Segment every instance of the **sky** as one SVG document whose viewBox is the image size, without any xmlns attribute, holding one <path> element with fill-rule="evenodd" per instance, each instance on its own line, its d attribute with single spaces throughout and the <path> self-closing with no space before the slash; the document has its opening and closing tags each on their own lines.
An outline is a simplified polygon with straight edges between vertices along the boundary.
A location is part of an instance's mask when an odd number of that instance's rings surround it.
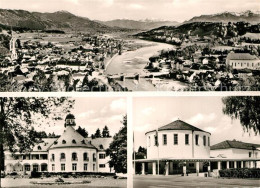
<svg viewBox="0 0 260 188">
<path fill-rule="evenodd" d="M 76 15 L 89 18 L 93 20 L 101 20 L 124 19 L 132 19 L 136 20 L 145 19 L 154 19 L 176 21 L 181 22 L 203 14 L 212 14 L 226 11 L 235 12 L 240 12 L 248 10 L 256 11 L 260 11 L 259 0 L 0 0 L 0 8 L 11 9 L 19 9 L 42 12 L 53 12 L 61 10 L 66 10 Z"/>
<path fill-rule="evenodd" d="M 89 135 L 94 134 L 98 128 L 102 131 L 105 125 L 107 125 L 112 136 L 119 131 L 119 129 L 123 126 L 121 122 L 123 120 L 123 116 L 126 115 L 126 99 L 118 97 L 89 97 L 85 98 L 70 98 L 75 100 L 74 108 L 71 111 L 72 114 L 74 114 L 76 123 L 76 130 L 80 126 L 88 131 Z M 57 135 L 63 134 L 65 119 L 66 115 L 65 114 L 63 120 L 50 123 L 50 126 L 47 128 L 43 126 L 34 126 L 36 130 L 40 131 L 45 130 L 48 134 L 53 132 Z"/>
<path fill-rule="evenodd" d="M 248 133 L 244 132 L 239 120 L 233 120 L 228 116 L 223 114 L 222 109 L 223 108 L 222 97 L 195 97 L 148 97 L 144 98 L 140 97 L 133 100 L 133 118 L 134 140 L 135 141 L 134 148 L 136 150 L 140 147 L 138 146 L 146 147 L 146 140 L 145 133 L 148 131 L 157 129 L 157 127 L 160 127 L 179 119 L 203 130 L 211 133 L 211 145 L 216 144 L 225 140 L 231 140 L 235 139 L 240 141 L 252 143 L 260 143 L 260 136 L 255 136 L 254 132 Z"/>
</svg>

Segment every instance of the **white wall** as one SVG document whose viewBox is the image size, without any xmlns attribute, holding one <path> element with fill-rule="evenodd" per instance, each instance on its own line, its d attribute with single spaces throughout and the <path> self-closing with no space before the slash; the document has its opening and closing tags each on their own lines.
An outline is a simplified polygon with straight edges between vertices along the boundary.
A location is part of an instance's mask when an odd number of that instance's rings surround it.
<svg viewBox="0 0 260 188">
<path fill-rule="evenodd" d="M 186 130 L 162 130 L 164 131 L 159 131 L 158 135 L 159 147 L 155 146 L 154 143 L 154 137 L 156 132 L 151 132 L 146 134 L 147 144 L 147 159 L 153 159 L 158 158 L 158 151 L 159 153 L 159 158 L 177 158 L 181 159 L 186 158 L 193 158 L 192 151 L 192 144 L 194 144 L 194 158 L 208 158 L 210 153 L 210 148 L 208 145 L 208 137 L 210 137 L 210 134 L 205 132 L 198 131 L 194 131 L 193 136 L 194 134 L 194 139 L 192 136 L 192 131 Z M 167 134 L 167 145 L 163 145 L 163 134 Z M 178 134 L 178 145 L 174 145 L 174 134 Z M 199 136 L 199 144 L 197 147 L 195 144 L 195 135 L 198 134 Z M 185 134 L 189 134 L 189 143 L 187 146 L 185 143 Z M 204 134 L 206 137 L 206 146 L 203 145 L 203 138 Z M 149 136 L 151 141 L 151 143 L 149 146 Z M 191 141 L 194 140 L 194 142 Z"/>
<path fill-rule="evenodd" d="M 231 60 L 227 61 L 230 66 L 234 69 L 244 69 L 246 68 L 255 70 L 256 69 L 260 68 L 260 60 Z"/>
</svg>

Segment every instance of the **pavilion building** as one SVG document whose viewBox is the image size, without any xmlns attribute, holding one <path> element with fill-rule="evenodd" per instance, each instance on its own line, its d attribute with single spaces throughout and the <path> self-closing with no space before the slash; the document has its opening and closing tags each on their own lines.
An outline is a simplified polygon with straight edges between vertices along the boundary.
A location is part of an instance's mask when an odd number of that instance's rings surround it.
<svg viewBox="0 0 260 188">
<path fill-rule="evenodd" d="M 227 151 L 220 147 L 210 146 L 210 139 L 211 135 L 210 133 L 198 128 L 180 120 L 177 120 L 167 125 L 160 127 L 156 130 L 152 130 L 145 133 L 147 144 L 147 158 L 135 160 L 133 161 L 134 169 L 134 174 L 137 163 L 142 163 L 142 174 L 154 174 L 152 175 L 161 174 L 167 175 L 176 174 L 184 174 L 191 173 L 210 172 L 215 169 L 218 170 L 233 167 L 257 167 L 257 161 L 260 161 L 259 155 L 255 154 L 260 150 L 260 145 L 255 145 L 254 155 L 252 150 L 250 150 L 252 153 L 250 158 L 248 152 L 248 148 L 246 148 L 247 156 L 238 152 L 232 154 L 229 150 L 235 151 L 235 149 L 224 148 L 228 150 Z M 242 163 L 245 165 L 238 165 Z"/>
<path fill-rule="evenodd" d="M 17 153 L 13 154 L 7 150 L 5 152 L 5 172 L 8 173 L 14 172 L 23 173 L 27 173 L 32 171 L 43 172 L 97 172 L 112 173 L 114 172 L 113 168 L 110 168 L 108 163 L 110 159 L 106 154 L 105 150 L 109 147 L 109 145 L 112 141 L 112 137 L 106 138 L 85 138 L 76 131 L 74 127 L 76 126 L 75 119 L 74 115 L 68 114 L 65 119 L 65 129 L 62 135 L 58 138 L 43 138 L 39 144 L 35 145 L 33 149 L 28 153 Z"/>
</svg>

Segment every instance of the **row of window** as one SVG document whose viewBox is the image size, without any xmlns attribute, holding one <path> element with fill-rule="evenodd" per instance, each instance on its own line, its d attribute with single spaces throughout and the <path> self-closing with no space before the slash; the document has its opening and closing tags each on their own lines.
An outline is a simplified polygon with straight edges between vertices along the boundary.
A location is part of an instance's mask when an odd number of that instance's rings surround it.
<svg viewBox="0 0 260 188">
<path fill-rule="evenodd" d="M 246 62 L 248 63 L 244 62 L 243 63 L 241 62 L 242 63 L 237 62 L 233 63 L 235 62 L 232 62 L 232 66 L 238 66 L 239 65 L 244 66 L 242 65 L 249 67 L 251 64 L 251 67 L 258 66 L 260 66 L 260 63 L 256 63 L 258 64 L 254 63 L 250 63 Z"/>
<path fill-rule="evenodd" d="M 71 158 L 72 161 L 77 161 L 78 159 L 77 153 L 73 152 Z M 84 153 L 83 154 L 83 160 L 85 161 L 89 161 L 88 153 L 86 152 Z M 60 160 L 62 161 L 66 160 L 66 156 L 65 153 L 61 153 L 60 156 Z M 107 156 L 103 153 L 100 153 L 99 155 L 99 159 L 105 159 L 106 157 Z M 51 157 L 51 161 L 55 161 L 55 154 L 52 154 Z M 94 162 L 95 160 L 96 162 L 96 155 L 94 152 L 92 156 Z"/>
<path fill-rule="evenodd" d="M 78 164 L 74 163 L 72 165 L 72 171 L 77 171 L 77 165 Z M 66 169 L 66 164 L 61 164 L 61 171 L 65 171 Z M 82 165 L 84 166 L 83 167 L 84 171 L 87 171 L 88 169 L 88 164 L 86 163 Z M 105 164 L 99 164 L 99 168 L 105 168 Z M 52 171 L 55 171 L 55 164 L 52 164 Z M 97 164 L 93 164 L 93 171 L 95 171 L 96 165 Z"/>
<path fill-rule="evenodd" d="M 178 138 L 178 134 L 173 134 L 173 143 L 174 145 L 178 145 L 179 140 Z M 162 141 L 163 145 L 167 145 L 167 134 L 163 134 L 162 137 Z M 189 134 L 185 134 L 185 145 L 189 145 Z M 195 135 L 195 145 L 199 145 L 199 135 Z M 154 145 L 158 146 L 158 140 L 157 135 L 154 135 Z M 203 139 L 203 145 L 206 146 L 207 144 L 206 136 L 204 134 Z M 149 135 L 148 139 L 150 140 L 148 141 L 149 143 L 148 147 L 149 146 L 151 145 L 151 138 Z M 208 137 L 208 146 L 210 146 L 210 137 Z"/>
</svg>

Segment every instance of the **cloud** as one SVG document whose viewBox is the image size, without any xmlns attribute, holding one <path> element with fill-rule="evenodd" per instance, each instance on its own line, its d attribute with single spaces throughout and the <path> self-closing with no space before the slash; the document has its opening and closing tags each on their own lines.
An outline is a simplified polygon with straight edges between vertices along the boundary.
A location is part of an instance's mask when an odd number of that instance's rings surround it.
<svg viewBox="0 0 260 188">
<path fill-rule="evenodd" d="M 132 9 L 143 9 L 144 7 L 142 5 L 138 4 L 131 4 L 128 6 Z"/>
<path fill-rule="evenodd" d="M 112 116 L 109 118 L 108 119 L 109 122 L 114 121 L 121 121 L 123 119 L 122 115 L 115 115 L 113 116 Z"/>
<path fill-rule="evenodd" d="M 113 100 L 110 105 L 110 109 L 113 111 L 125 111 L 126 109 L 126 100 L 124 98 L 120 98 L 122 99 Z M 105 111 L 107 109 L 101 109 Z"/>
<path fill-rule="evenodd" d="M 147 116 L 154 112 L 155 110 L 155 109 L 151 107 L 147 107 L 149 108 L 146 108 L 142 110 L 142 114 L 147 115 Z"/>
<path fill-rule="evenodd" d="M 197 125 L 204 124 L 211 122 L 214 120 L 215 120 L 216 116 L 216 114 L 215 113 L 205 114 L 197 113 L 199 114 L 197 114 L 189 119 L 185 121 L 189 122 L 188 123 Z"/>
<path fill-rule="evenodd" d="M 87 118 L 96 113 L 94 110 L 88 110 L 90 111 L 80 113 L 78 116 L 78 118 Z"/>
<path fill-rule="evenodd" d="M 148 124 L 141 125 L 137 126 L 134 127 L 134 131 L 139 132 L 144 132 L 142 133 L 146 132 L 146 131 L 151 129 L 151 127 L 154 127 L 152 125 L 148 123 Z"/>
</svg>

